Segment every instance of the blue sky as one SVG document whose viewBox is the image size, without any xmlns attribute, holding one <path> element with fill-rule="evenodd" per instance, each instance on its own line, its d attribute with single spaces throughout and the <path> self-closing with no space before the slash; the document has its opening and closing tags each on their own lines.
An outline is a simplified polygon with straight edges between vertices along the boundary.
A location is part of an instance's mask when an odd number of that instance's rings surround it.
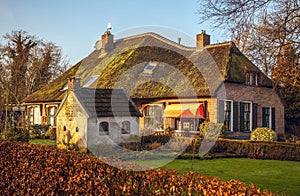
<svg viewBox="0 0 300 196">
<path fill-rule="evenodd" d="M 50 41 L 61 47 L 64 54 L 70 59 L 70 63 L 74 64 L 89 54 L 93 49 L 94 44 L 105 30 L 108 23 L 112 25 L 112 33 L 117 34 L 125 30 L 148 25 L 158 26 L 170 28 L 185 33 L 192 38 L 204 28 L 207 33 L 211 35 L 211 43 L 217 42 L 228 41 L 229 37 L 225 35 L 226 32 L 216 29 L 211 29 L 209 23 L 202 24 L 198 24 L 199 20 L 197 13 L 199 6 L 198 0 L 183 0 L 181 1 L 171 0 L 108 0 L 104 1 L 100 0 L 5 0 L 0 0 L 0 43 L 5 45 L 5 41 L 1 36 L 14 30 L 24 30 L 46 41 Z M 134 33 L 134 30 L 128 32 Z M 185 44 L 191 45 L 189 42 Z M 182 42 L 184 45 L 184 38 Z M 169 38 L 174 40 L 175 38 Z"/>
</svg>

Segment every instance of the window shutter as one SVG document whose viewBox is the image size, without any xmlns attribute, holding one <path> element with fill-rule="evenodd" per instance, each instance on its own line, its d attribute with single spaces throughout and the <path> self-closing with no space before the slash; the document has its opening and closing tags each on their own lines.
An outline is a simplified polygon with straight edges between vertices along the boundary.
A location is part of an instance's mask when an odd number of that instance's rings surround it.
<svg viewBox="0 0 300 196">
<path fill-rule="evenodd" d="M 276 118 L 275 117 L 275 108 L 271 108 L 273 109 L 271 110 L 272 112 L 271 113 L 272 117 L 271 115 L 272 122 L 271 129 L 275 131 L 275 122 Z"/>
<path fill-rule="evenodd" d="M 209 115 L 208 117 L 208 102 L 206 101 L 204 101 L 204 114 L 205 114 L 204 118 L 207 119 L 208 119 Z"/>
<path fill-rule="evenodd" d="M 224 123 L 224 100 L 219 100 L 218 113 L 218 122 L 220 123 Z"/>
<path fill-rule="evenodd" d="M 238 102 L 233 102 L 233 131 L 238 131 Z"/>
<path fill-rule="evenodd" d="M 258 104 L 257 103 L 253 103 L 252 106 L 253 107 L 252 110 L 253 111 L 252 116 L 252 128 L 253 130 L 257 128 L 257 114 Z"/>
<path fill-rule="evenodd" d="M 265 116 L 266 112 L 266 108 L 264 107 L 262 107 L 262 127 L 267 127 L 266 118 L 266 114 Z"/>
<path fill-rule="evenodd" d="M 240 105 L 240 131 L 243 132 L 244 130 L 244 103 L 241 102 Z"/>
</svg>

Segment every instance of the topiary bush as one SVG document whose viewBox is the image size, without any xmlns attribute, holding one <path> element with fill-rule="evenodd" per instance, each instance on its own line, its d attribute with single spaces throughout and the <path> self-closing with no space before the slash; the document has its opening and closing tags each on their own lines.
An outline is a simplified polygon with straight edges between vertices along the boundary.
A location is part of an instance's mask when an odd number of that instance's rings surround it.
<svg viewBox="0 0 300 196">
<path fill-rule="evenodd" d="M 252 132 L 250 138 L 250 140 L 255 141 L 268 141 L 270 142 L 277 141 L 278 136 L 277 136 L 276 132 L 269 128 L 264 127 L 260 127 L 258 128 L 257 128 L 253 131 Z"/>
</svg>

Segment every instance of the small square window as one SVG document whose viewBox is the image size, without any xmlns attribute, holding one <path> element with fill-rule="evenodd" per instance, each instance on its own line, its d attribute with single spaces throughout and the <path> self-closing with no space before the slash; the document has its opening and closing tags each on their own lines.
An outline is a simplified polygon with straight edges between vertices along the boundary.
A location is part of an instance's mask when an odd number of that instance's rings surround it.
<svg viewBox="0 0 300 196">
<path fill-rule="evenodd" d="M 158 64 L 159 63 L 155 61 L 152 61 L 148 62 L 144 68 L 143 73 L 146 74 L 152 74 L 154 70 Z"/>
<path fill-rule="evenodd" d="M 248 85 L 252 85 L 257 86 L 258 84 L 258 79 L 259 81 L 258 77 L 259 78 L 257 73 L 246 73 L 246 84 Z"/>
</svg>

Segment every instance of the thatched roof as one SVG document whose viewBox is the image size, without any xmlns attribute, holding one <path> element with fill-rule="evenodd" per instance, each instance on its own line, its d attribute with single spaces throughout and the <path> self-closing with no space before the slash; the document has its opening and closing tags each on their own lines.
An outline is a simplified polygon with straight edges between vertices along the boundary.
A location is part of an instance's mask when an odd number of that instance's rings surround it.
<svg viewBox="0 0 300 196">
<path fill-rule="evenodd" d="M 136 117 L 141 115 L 139 111 L 133 102 L 126 94 L 122 89 L 98 89 L 86 88 L 82 88 L 73 92 L 77 96 L 79 100 L 82 105 L 91 116 L 96 117 L 102 117 L 123 116 L 131 116 Z"/>
<path fill-rule="evenodd" d="M 117 40 L 114 43 L 114 48 L 105 54 L 100 50 L 95 50 L 87 57 L 68 70 L 61 76 L 48 85 L 32 94 L 23 100 L 25 102 L 32 102 L 62 100 L 64 92 L 63 88 L 67 82 L 67 79 L 76 75 L 80 77 L 83 85 L 91 76 L 99 75 L 98 80 L 88 87 L 94 88 L 125 88 L 126 92 L 133 98 L 158 98 L 177 97 L 179 91 L 181 96 L 213 96 L 221 82 L 245 83 L 246 75 L 247 72 L 259 73 L 261 80 L 260 86 L 272 86 L 272 81 L 266 76 L 239 51 L 233 42 L 209 45 L 202 51 L 196 51 L 196 48 L 189 47 L 185 47 L 153 33 L 148 33 Z M 148 73 L 145 73 L 145 68 L 149 62 L 157 62 L 156 67 Z"/>
</svg>

